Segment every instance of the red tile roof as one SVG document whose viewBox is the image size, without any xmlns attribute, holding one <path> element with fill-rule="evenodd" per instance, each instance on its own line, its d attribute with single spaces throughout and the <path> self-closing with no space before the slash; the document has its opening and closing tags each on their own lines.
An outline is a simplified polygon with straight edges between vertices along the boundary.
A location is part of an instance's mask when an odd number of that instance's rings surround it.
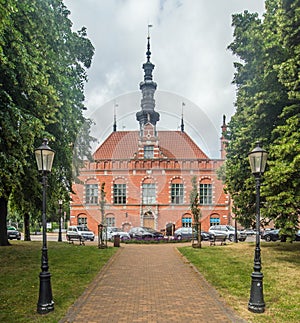
<svg viewBox="0 0 300 323">
<path fill-rule="evenodd" d="M 162 154 L 161 157 L 164 158 L 193 159 L 209 159 L 208 157 L 195 143 L 185 132 L 177 131 L 158 131 L 158 144 Z M 130 159 L 134 158 L 138 151 L 139 131 L 117 131 L 111 133 L 103 143 L 97 149 L 94 154 L 94 160 L 113 159 Z"/>
</svg>

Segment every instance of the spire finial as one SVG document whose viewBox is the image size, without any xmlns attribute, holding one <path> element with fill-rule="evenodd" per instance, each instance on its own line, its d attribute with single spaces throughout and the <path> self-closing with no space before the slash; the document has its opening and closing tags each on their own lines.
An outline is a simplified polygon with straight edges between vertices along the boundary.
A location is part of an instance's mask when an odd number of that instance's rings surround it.
<svg viewBox="0 0 300 323">
<path fill-rule="evenodd" d="M 147 41 L 148 39 L 147 48 L 147 53 L 146 51 L 147 58 L 147 62 L 150 62 L 151 51 L 150 50 L 150 28 L 154 25 L 148 24 L 148 32 Z"/>
<path fill-rule="evenodd" d="M 182 106 L 181 121 L 181 132 L 184 132 L 184 126 L 183 113 L 183 109 L 185 105 L 184 101 L 183 103 L 182 101 Z"/>
<path fill-rule="evenodd" d="M 113 128 L 113 132 L 116 132 L 117 128 L 116 119 L 116 109 L 118 106 L 118 105 L 115 101 L 114 104 L 114 121 Z"/>
<path fill-rule="evenodd" d="M 152 24 L 148 24 L 148 37 L 150 40 L 150 28 L 154 26 Z"/>
</svg>

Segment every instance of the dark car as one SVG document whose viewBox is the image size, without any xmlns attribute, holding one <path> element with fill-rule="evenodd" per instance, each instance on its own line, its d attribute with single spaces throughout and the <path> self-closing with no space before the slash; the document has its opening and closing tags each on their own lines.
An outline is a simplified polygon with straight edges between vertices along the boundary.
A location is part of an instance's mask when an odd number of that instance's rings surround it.
<svg viewBox="0 0 300 323">
<path fill-rule="evenodd" d="M 151 228 L 145 227 L 134 227 L 129 230 L 129 234 L 131 238 L 138 239 L 161 239 L 164 237 L 163 234 Z"/>
<path fill-rule="evenodd" d="M 203 231 L 201 231 L 201 240 L 204 241 L 209 241 L 212 236 L 209 232 Z"/>
<path fill-rule="evenodd" d="M 269 230 L 264 232 L 260 238 L 268 242 L 272 241 L 276 241 L 280 240 L 281 242 L 285 242 L 287 239 L 286 235 L 280 235 L 280 229 L 272 229 L 274 230 Z M 295 237 L 295 241 L 300 241 L 300 231 L 299 229 L 296 233 Z"/>
<path fill-rule="evenodd" d="M 270 230 L 263 232 L 262 237 L 261 235 L 261 239 L 262 239 L 268 242 L 273 241 L 275 241 L 280 240 L 279 231 L 278 229 L 273 229 L 275 230 Z"/>
<path fill-rule="evenodd" d="M 9 227 L 7 227 L 7 235 L 9 240 L 15 239 L 20 240 L 21 238 L 21 234 L 15 227 L 11 226 Z"/>
</svg>

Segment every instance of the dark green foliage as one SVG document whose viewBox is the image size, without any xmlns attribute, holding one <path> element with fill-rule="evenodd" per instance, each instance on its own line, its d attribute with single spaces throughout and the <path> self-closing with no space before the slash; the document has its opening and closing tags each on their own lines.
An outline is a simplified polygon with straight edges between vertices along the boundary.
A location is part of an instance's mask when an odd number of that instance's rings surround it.
<svg viewBox="0 0 300 323">
<path fill-rule="evenodd" d="M 83 104 L 84 98 L 83 91 L 84 85 L 87 80 L 86 69 L 90 67 L 94 49 L 87 37 L 85 28 L 76 33 L 71 30 L 72 23 L 68 18 L 69 12 L 61 0 L 5 0 L 0 3 L 0 120 L 0 198 L 4 201 L 0 205 L 7 204 L 8 198 L 12 199 L 12 206 L 21 213 L 29 210 L 32 216 L 36 215 L 37 204 L 40 204 L 41 190 L 35 162 L 33 155 L 34 148 L 41 145 L 43 137 L 48 137 L 51 148 L 56 151 L 52 175 L 49 179 L 49 192 L 55 192 L 49 195 L 49 208 L 61 198 L 68 201 L 71 188 L 73 151 L 79 133 L 83 131 L 81 146 L 85 145 L 85 151 L 89 150 L 89 130 L 82 112 L 85 108 Z M 6 232 L 6 213 L 1 208 L 0 213 L 0 245 L 7 245 Z M 80 165 L 77 155 L 75 165 Z"/>
<path fill-rule="evenodd" d="M 226 175 L 226 183 L 234 201 L 234 210 L 239 218 L 239 222 L 250 224 L 254 221 L 255 205 L 255 190 L 254 179 L 250 171 L 247 155 L 253 148 L 255 141 L 260 140 L 264 147 L 269 153 L 268 166 L 262 184 L 262 196 L 261 201 L 262 223 L 274 220 L 276 225 L 284 230 L 292 232 L 297 228 L 299 212 L 299 188 L 300 178 L 297 172 L 297 164 L 299 164 L 299 116 L 300 110 L 299 97 L 299 23 L 300 19 L 299 0 L 290 1 L 284 0 L 266 0 L 266 10 L 263 21 L 259 19 L 257 14 L 252 14 L 246 11 L 242 14 L 233 15 L 234 41 L 229 46 L 230 50 L 242 60 L 234 65 L 237 70 L 233 80 L 238 88 L 236 106 L 236 112 L 229 124 L 228 138 L 230 142 L 227 150 Z"/>
</svg>

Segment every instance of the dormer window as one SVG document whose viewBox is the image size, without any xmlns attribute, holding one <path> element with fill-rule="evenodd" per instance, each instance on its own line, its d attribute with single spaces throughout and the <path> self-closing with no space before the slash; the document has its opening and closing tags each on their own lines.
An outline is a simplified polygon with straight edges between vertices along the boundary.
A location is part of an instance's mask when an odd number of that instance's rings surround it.
<svg viewBox="0 0 300 323">
<path fill-rule="evenodd" d="M 152 159 L 154 156 L 154 147 L 152 146 L 146 145 L 148 146 L 144 146 L 144 158 L 147 159 Z"/>
</svg>

